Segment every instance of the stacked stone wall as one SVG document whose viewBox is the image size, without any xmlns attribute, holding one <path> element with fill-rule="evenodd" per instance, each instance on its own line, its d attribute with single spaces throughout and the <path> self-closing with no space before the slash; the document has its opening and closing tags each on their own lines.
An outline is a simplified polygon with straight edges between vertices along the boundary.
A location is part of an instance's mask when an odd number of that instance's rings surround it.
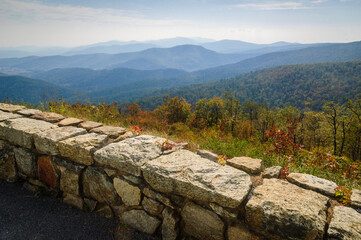
<svg viewBox="0 0 361 240">
<path fill-rule="evenodd" d="M 201 151 L 197 154 L 184 149 L 182 144 L 175 144 L 172 149 L 162 149 L 162 145 L 167 139 L 146 135 L 137 135 L 124 128 L 104 126 L 98 123 L 72 118 L 65 118 L 59 114 L 43 112 L 14 105 L 0 104 L 0 178 L 9 182 L 23 181 L 25 187 L 33 191 L 41 191 L 45 190 L 65 203 L 86 211 L 94 211 L 105 217 L 117 219 L 134 228 L 147 233 L 157 235 L 166 240 L 185 239 L 235 240 L 240 239 L 361 239 L 361 192 L 354 189 L 352 197 L 354 208 L 339 206 L 334 207 L 334 193 L 335 183 L 306 174 L 292 173 L 285 179 L 279 179 L 281 168 L 275 167 L 264 169 L 262 160 L 243 157 L 233 158 L 224 166 L 217 163 L 217 156 L 206 151 Z"/>
</svg>

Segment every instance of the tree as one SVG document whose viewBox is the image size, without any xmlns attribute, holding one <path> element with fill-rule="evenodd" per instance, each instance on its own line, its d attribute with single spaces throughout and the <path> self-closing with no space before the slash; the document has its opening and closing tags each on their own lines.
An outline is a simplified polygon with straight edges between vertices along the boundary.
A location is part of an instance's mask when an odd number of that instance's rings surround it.
<svg viewBox="0 0 361 240">
<path fill-rule="evenodd" d="M 206 127 L 211 127 L 217 125 L 223 117 L 223 102 L 220 98 L 216 97 L 213 98 L 208 100 L 209 99 L 202 99 L 197 102 L 196 105 L 194 114 L 195 118 L 193 124 L 194 125 L 201 128 Z"/>
<path fill-rule="evenodd" d="M 235 126 L 239 119 L 241 114 L 241 109 L 240 100 L 234 97 L 230 91 L 228 92 L 226 92 L 222 97 L 224 109 L 224 121 L 227 125 L 231 125 L 230 126 L 231 131 L 233 134 Z"/>
<path fill-rule="evenodd" d="M 173 98 L 170 98 L 167 94 L 163 101 L 163 105 L 159 106 L 156 110 L 155 108 L 155 113 L 161 120 L 165 120 L 170 124 L 178 122 L 186 122 L 191 113 L 191 104 L 187 103 L 185 99 L 183 98 L 178 98 L 177 96 Z"/>
</svg>

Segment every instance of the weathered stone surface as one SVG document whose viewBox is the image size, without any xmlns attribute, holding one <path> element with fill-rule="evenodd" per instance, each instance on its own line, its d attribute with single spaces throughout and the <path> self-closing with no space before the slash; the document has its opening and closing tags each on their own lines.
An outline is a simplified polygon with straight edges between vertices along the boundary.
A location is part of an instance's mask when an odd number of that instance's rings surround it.
<svg viewBox="0 0 361 240">
<path fill-rule="evenodd" d="M 162 213 L 163 218 L 162 227 L 162 239 L 165 240 L 176 240 L 177 237 L 179 232 L 178 221 L 179 223 L 179 217 L 177 216 L 175 211 L 168 207 L 164 209 Z"/>
<path fill-rule="evenodd" d="M 85 129 L 89 131 L 90 130 L 94 128 L 100 127 L 104 125 L 101 123 L 90 121 L 86 121 L 81 123 L 80 122 L 79 127 L 80 127 Z"/>
<path fill-rule="evenodd" d="M 36 175 L 36 160 L 34 154 L 22 148 L 15 148 L 14 150 L 16 162 L 17 164 L 18 170 L 23 173 L 27 176 L 31 177 L 35 177 Z"/>
<path fill-rule="evenodd" d="M 71 205 L 80 209 L 83 209 L 83 204 L 84 206 L 83 200 L 82 198 L 76 195 L 71 194 L 67 193 L 64 193 L 63 196 L 63 202 L 67 204 Z"/>
<path fill-rule="evenodd" d="M 165 155 L 147 163 L 142 168 L 143 174 L 145 179 L 153 189 L 165 193 L 177 194 L 192 199 L 207 202 L 214 202 L 225 207 L 236 208 L 243 202 L 251 188 L 251 180 L 249 175 L 242 171 L 228 166 L 223 166 L 203 158 L 191 152 L 184 150 L 179 150 L 169 155 Z"/>
<path fill-rule="evenodd" d="M 108 205 L 103 204 L 103 205 L 98 206 L 97 211 L 96 209 L 96 213 L 97 213 L 102 216 L 109 219 L 113 218 L 114 216 L 113 212 L 110 206 Z"/>
<path fill-rule="evenodd" d="M 131 206 L 134 205 L 139 205 L 141 198 L 141 192 L 139 188 L 130 184 L 127 182 L 119 178 L 114 178 L 114 187 L 116 191 L 121 198 L 125 205 Z"/>
<path fill-rule="evenodd" d="M 234 210 L 232 211 L 228 209 L 222 207 L 214 203 L 210 203 L 209 205 L 212 210 L 217 214 L 225 219 L 229 221 L 233 221 L 237 219 L 238 211 Z"/>
<path fill-rule="evenodd" d="M 103 127 L 99 127 L 91 129 L 90 132 L 94 132 L 96 133 L 108 135 L 111 138 L 116 138 L 121 135 L 125 133 L 126 131 L 126 129 L 125 128 L 109 126 L 101 126 Z"/>
<path fill-rule="evenodd" d="M 113 177 L 117 175 L 118 171 L 114 169 L 106 168 L 103 169 L 109 177 Z"/>
<path fill-rule="evenodd" d="M 32 118 L 42 120 L 47 122 L 56 123 L 64 119 L 65 117 L 60 114 L 55 113 L 51 112 L 42 112 L 31 116 Z"/>
<path fill-rule="evenodd" d="M 62 120 L 58 123 L 58 126 L 76 126 L 80 124 L 82 121 L 83 123 L 83 120 L 76 118 L 75 118 L 69 117 L 71 118 L 66 118 Z"/>
<path fill-rule="evenodd" d="M 10 112 L 15 112 L 21 110 L 26 109 L 26 107 L 18 105 L 7 104 L 5 103 L 0 103 L 0 109 L 1 111 Z"/>
<path fill-rule="evenodd" d="M 13 113 L 0 111 L 0 122 L 8 119 L 12 119 L 21 117 L 21 115 Z"/>
<path fill-rule="evenodd" d="M 138 185 L 142 183 L 143 181 L 141 178 L 133 176 L 134 175 L 123 175 L 124 178 L 129 181 L 133 183 Z"/>
<path fill-rule="evenodd" d="M 184 232 L 199 239 L 215 239 L 213 240 L 223 239 L 224 224 L 220 218 L 216 214 L 193 203 L 189 202 L 184 207 L 181 213 L 184 224 Z"/>
<path fill-rule="evenodd" d="M 227 164 L 233 167 L 244 171 L 251 174 L 257 174 L 263 171 L 263 162 L 261 159 L 257 159 L 246 157 L 237 157 L 227 160 Z"/>
<path fill-rule="evenodd" d="M 92 212 L 96 209 L 97 203 L 98 202 L 92 199 L 86 198 L 84 198 L 84 209 L 87 211 Z"/>
<path fill-rule="evenodd" d="M 271 166 L 273 167 L 266 168 L 263 175 L 264 178 L 279 178 L 282 168 L 281 166 Z"/>
<path fill-rule="evenodd" d="M 77 164 L 71 161 L 66 159 L 67 158 L 58 157 L 54 157 L 54 162 L 56 165 L 56 166 L 60 171 L 69 170 L 75 173 L 79 174 L 86 166 L 79 164 Z"/>
<path fill-rule="evenodd" d="M 26 116 L 31 116 L 33 115 L 42 113 L 43 112 L 37 109 L 25 109 L 20 111 L 19 111 L 16 113 Z"/>
<path fill-rule="evenodd" d="M 16 118 L 14 119 L 10 119 L 0 123 L 0 138 L 5 139 L 12 143 L 26 148 L 31 149 L 33 145 L 33 134 L 38 133 L 51 129 L 58 127 L 54 125 L 46 122 L 33 119 L 23 118 Z"/>
<path fill-rule="evenodd" d="M 340 240 L 338 239 L 348 240 L 361 239 L 361 214 L 354 209 L 342 206 L 336 206 L 334 209 L 334 214 L 328 229 L 328 239 L 335 239 Z"/>
<path fill-rule="evenodd" d="M 166 197 L 161 194 L 151 190 L 152 189 L 146 188 L 143 189 L 143 194 L 148 197 L 156 200 L 160 202 L 169 207 L 174 208 L 174 207 L 169 198 Z"/>
<path fill-rule="evenodd" d="M 153 234 L 156 230 L 160 224 L 160 221 L 156 218 L 149 215 L 144 211 L 142 210 L 132 210 L 130 211 L 124 212 L 121 217 L 121 220 L 125 223 L 138 230 L 149 234 Z"/>
<path fill-rule="evenodd" d="M 79 195 L 79 173 L 74 172 L 67 169 L 62 169 L 61 173 L 60 182 L 60 190 L 67 193 L 70 193 L 74 195 Z"/>
<path fill-rule="evenodd" d="M 158 216 L 161 217 L 162 215 L 162 211 L 164 207 L 163 205 L 156 201 L 152 199 L 145 197 L 144 196 L 142 203 L 142 205 L 145 211 L 152 215 Z"/>
<path fill-rule="evenodd" d="M 136 176 L 140 176 L 141 172 L 140 168 L 144 163 L 153 159 L 160 156 L 162 152 L 156 141 L 163 142 L 165 139 L 160 138 L 146 135 L 142 135 L 137 137 L 124 140 L 125 141 L 110 144 L 103 148 L 95 152 L 94 157 L 96 163 L 105 166 L 114 168 L 123 171 L 130 173 Z"/>
<path fill-rule="evenodd" d="M 95 199 L 99 202 L 103 203 L 105 202 L 109 204 L 115 202 L 117 199 L 117 195 L 112 182 L 110 180 L 102 170 L 94 168 L 95 167 L 89 167 L 84 171 L 83 176 L 83 188 L 84 196 L 89 197 Z"/>
<path fill-rule="evenodd" d="M 220 157 L 216 154 L 206 150 L 199 150 L 198 149 L 197 154 L 212 161 L 217 162 L 218 162 L 219 158 Z"/>
<path fill-rule="evenodd" d="M 228 240 L 259 240 L 260 238 L 254 234 L 250 232 L 247 228 L 241 225 L 237 225 L 233 226 L 230 226 L 227 231 Z"/>
<path fill-rule="evenodd" d="M 0 178 L 9 182 L 14 182 L 16 181 L 18 176 L 17 173 L 15 163 L 15 156 L 14 152 L 13 147 L 9 145 L 3 141 L 0 140 Z"/>
<path fill-rule="evenodd" d="M 106 144 L 107 136 L 105 135 L 101 135 L 94 133 L 90 133 L 86 134 L 77 136 L 58 142 L 57 146 L 61 155 L 70 159 L 75 162 L 86 165 L 92 165 L 94 162 L 92 154 L 96 149 Z"/>
<path fill-rule="evenodd" d="M 323 194 L 333 197 L 335 193 L 335 190 L 334 190 L 337 186 L 337 184 L 331 181 L 314 176 L 309 174 L 295 173 L 291 173 L 287 176 L 287 180 L 300 186 L 304 188 L 314 190 Z"/>
<path fill-rule="evenodd" d="M 286 181 L 272 178 L 274 179 L 264 179 L 263 185 L 256 187 L 251 198 L 246 205 L 246 219 L 253 230 L 265 236 L 270 239 L 322 239 L 326 223 L 326 211 L 328 198 L 315 192 L 301 188 Z"/>
<path fill-rule="evenodd" d="M 87 133 L 86 130 L 80 128 L 72 127 L 64 127 L 60 128 L 57 128 L 34 134 L 34 143 L 36 148 L 39 152 L 44 154 L 55 155 L 59 154 L 58 148 L 57 147 L 57 143 L 60 141 L 73 137 Z"/>
<path fill-rule="evenodd" d="M 361 190 L 355 189 L 352 190 L 351 200 L 354 207 L 361 208 Z"/>
<path fill-rule="evenodd" d="M 58 174 L 56 171 L 50 156 L 39 156 L 38 159 L 38 175 L 40 180 L 44 182 L 51 187 L 53 187 L 53 188 L 57 187 L 58 181 Z"/>
<path fill-rule="evenodd" d="M 137 134 L 130 131 L 126 131 L 125 133 L 119 136 L 113 140 L 115 142 L 125 140 L 125 139 L 133 137 L 138 136 Z"/>
</svg>

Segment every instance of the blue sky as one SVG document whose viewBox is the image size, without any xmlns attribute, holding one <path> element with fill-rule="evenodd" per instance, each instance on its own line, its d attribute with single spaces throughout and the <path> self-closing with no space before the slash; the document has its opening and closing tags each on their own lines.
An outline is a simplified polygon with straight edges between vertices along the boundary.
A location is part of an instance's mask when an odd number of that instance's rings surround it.
<svg viewBox="0 0 361 240">
<path fill-rule="evenodd" d="M 257 43 L 270 43 L 280 41 L 307 43 L 320 42 L 348 42 L 361 40 L 361 0 L 252 0 L 181 0 L 177 1 L 165 0 L 101 0 L 64 0 L 60 1 L 50 0 L 0 0 L 0 46 L 21 46 L 25 45 L 46 46 L 73 46 L 113 40 L 119 40 L 123 41 L 136 40 L 140 41 L 176 37 L 200 37 L 218 40 L 225 39 L 233 39 Z"/>
</svg>

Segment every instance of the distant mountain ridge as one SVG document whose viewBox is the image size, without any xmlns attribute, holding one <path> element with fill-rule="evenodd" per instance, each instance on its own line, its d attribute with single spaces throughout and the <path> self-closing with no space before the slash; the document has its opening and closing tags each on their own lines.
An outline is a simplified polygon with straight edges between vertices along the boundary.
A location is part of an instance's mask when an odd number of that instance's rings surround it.
<svg viewBox="0 0 361 240">
<path fill-rule="evenodd" d="M 14 101 L 37 104 L 37 103 L 54 100 L 58 100 L 61 95 L 65 98 L 72 97 L 74 98 L 75 93 L 71 90 L 59 86 L 42 80 L 28 78 L 20 76 L 0 76 L 0 101 L 6 100 L 14 102 Z"/>
<path fill-rule="evenodd" d="M 246 59 L 249 55 L 235 54 L 222 54 L 194 45 L 182 45 L 170 48 L 152 48 L 138 52 L 115 54 L 96 54 L 86 55 L 64 56 L 32 57 L 20 58 L 0 59 L 0 69 L 13 68 L 37 71 L 44 71 L 59 68 L 72 68 L 77 67 L 95 69 L 109 69 L 129 66 L 129 61 L 133 61 L 133 65 L 136 65 L 136 61 L 140 60 L 141 64 L 146 60 L 153 62 L 157 66 L 165 66 L 162 68 L 171 68 L 191 71 L 233 63 Z M 136 69 L 143 69 L 141 65 Z"/>
</svg>

